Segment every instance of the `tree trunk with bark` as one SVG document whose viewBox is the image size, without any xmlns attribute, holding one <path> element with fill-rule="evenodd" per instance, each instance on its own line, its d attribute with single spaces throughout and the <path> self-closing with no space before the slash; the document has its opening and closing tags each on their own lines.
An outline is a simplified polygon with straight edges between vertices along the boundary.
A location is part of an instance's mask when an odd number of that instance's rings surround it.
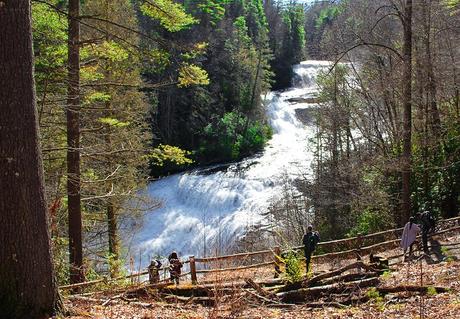
<svg viewBox="0 0 460 319">
<path fill-rule="evenodd" d="M 425 52 L 427 79 L 428 103 L 430 107 L 430 114 L 431 112 L 430 122 L 432 131 L 434 134 L 436 139 L 439 138 L 441 131 L 441 123 L 439 111 L 436 98 L 437 96 L 437 89 L 435 77 L 434 72 L 433 60 L 431 46 L 431 4 L 432 0 L 425 0 L 422 6 L 424 36 L 423 40 Z"/>
<path fill-rule="evenodd" d="M 84 280 L 82 246 L 82 227 L 81 198 L 80 191 L 81 187 L 80 166 L 80 76 L 80 59 L 79 55 L 80 37 L 80 27 L 78 19 L 80 12 L 80 4 L 79 0 L 69 0 L 68 56 L 68 97 L 66 114 L 67 120 L 67 183 L 68 205 L 69 239 L 70 283 L 77 283 Z"/>
<path fill-rule="evenodd" d="M 0 318 L 46 318 L 54 313 L 54 309 L 57 298 L 57 288 L 54 277 L 44 189 L 43 170 L 38 138 L 38 127 L 33 74 L 33 62 L 30 8 L 30 2 L 26 0 L 13 0 L 0 2 L 0 120 L 0 279 Z"/>
<path fill-rule="evenodd" d="M 411 164 L 412 156 L 411 147 L 412 125 L 412 0 L 406 0 L 405 4 L 404 13 L 402 18 L 404 31 L 403 48 L 403 55 L 404 61 L 402 81 L 403 88 L 403 141 L 402 166 L 402 189 L 401 212 L 401 218 L 399 222 L 400 225 L 404 225 L 408 221 L 411 211 L 411 189 L 410 185 L 411 173 Z"/>
</svg>

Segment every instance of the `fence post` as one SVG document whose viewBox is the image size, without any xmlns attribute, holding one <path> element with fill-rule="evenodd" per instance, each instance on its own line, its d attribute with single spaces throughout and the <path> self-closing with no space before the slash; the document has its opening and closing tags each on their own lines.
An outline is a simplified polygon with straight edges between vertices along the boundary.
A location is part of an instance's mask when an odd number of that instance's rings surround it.
<svg viewBox="0 0 460 319">
<path fill-rule="evenodd" d="M 190 264 L 190 268 L 192 284 L 197 284 L 197 276 L 196 269 L 195 258 L 194 256 L 190 256 L 189 258 Z"/>
<path fill-rule="evenodd" d="M 281 272 L 280 263 L 281 265 L 280 259 L 279 259 L 281 256 L 281 250 L 279 246 L 277 246 L 273 248 L 275 265 L 275 273 L 274 277 L 277 278 L 278 278 Z"/>
<path fill-rule="evenodd" d="M 361 249 L 363 245 L 363 236 L 360 232 L 357 236 L 357 248 L 356 246 L 357 254 L 357 260 L 361 260 L 362 258 L 362 254 Z"/>
</svg>

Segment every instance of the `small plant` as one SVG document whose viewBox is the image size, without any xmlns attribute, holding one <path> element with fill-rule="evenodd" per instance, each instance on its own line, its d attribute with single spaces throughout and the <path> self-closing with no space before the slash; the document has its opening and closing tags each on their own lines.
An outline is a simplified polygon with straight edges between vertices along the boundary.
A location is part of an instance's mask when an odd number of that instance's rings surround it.
<svg viewBox="0 0 460 319">
<path fill-rule="evenodd" d="M 440 249 L 442 254 L 444 255 L 448 255 L 449 253 L 449 249 L 446 247 L 441 247 Z"/>
<path fill-rule="evenodd" d="M 376 301 L 377 302 L 381 302 L 383 301 L 383 297 L 381 296 L 379 292 L 375 287 L 372 287 L 367 290 L 367 296 L 371 299 Z"/>
<path fill-rule="evenodd" d="M 444 255 L 445 256 L 444 261 L 449 262 L 447 263 L 454 261 L 455 259 L 450 252 L 450 250 L 446 247 L 441 247 L 441 251 L 442 255 Z"/>
<path fill-rule="evenodd" d="M 391 270 L 385 270 L 381 276 L 381 279 L 386 280 L 390 279 L 391 275 Z"/>
<path fill-rule="evenodd" d="M 291 250 L 286 253 L 281 257 L 281 261 L 285 264 L 285 273 L 287 278 L 289 282 L 296 282 L 302 279 L 302 261 L 299 257 L 295 252 Z"/>
<path fill-rule="evenodd" d="M 427 287 L 427 292 L 426 292 L 428 296 L 435 296 L 437 293 L 437 291 L 435 287 L 431 286 Z"/>
</svg>

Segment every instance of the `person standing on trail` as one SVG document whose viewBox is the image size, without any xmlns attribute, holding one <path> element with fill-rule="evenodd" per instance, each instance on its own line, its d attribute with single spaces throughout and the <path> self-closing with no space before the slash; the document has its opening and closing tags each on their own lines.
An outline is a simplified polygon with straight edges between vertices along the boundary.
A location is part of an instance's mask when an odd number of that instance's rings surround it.
<svg viewBox="0 0 460 319">
<path fill-rule="evenodd" d="M 422 238 L 423 248 L 425 253 L 428 253 L 428 234 L 435 231 L 435 219 L 433 215 L 430 211 L 425 211 L 418 215 L 422 231 Z"/>
<path fill-rule="evenodd" d="M 313 231 L 313 228 L 310 224 L 307 229 L 307 233 L 303 235 L 303 240 L 304 250 L 306 262 L 306 271 L 307 275 L 310 269 L 311 256 L 314 251 L 316 248 L 316 246 L 320 239 L 318 233 Z"/>
<path fill-rule="evenodd" d="M 417 234 L 420 232 L 420 227 L 416 224 L 415 223 L 415 218 L 411 216 L 409 220 L 406 224 L 403 230 L 401 241 L 401 247 L 403 248 L 404 254 L 404 260 L 406 260 L 406 252 L 409 247 L 409 258 L 412 254 L 412 251 L 413 245 L 416 239 Z"/>
<path fill-rule="evenodd" d="M 169 266 L 170 278 L 172 282 L 176 283 L 176 285 L 179 285 L 179 280 L 181 273 L 181 269 L 183 265 L 181 261 L 179 259 L 177 254 L 174 250 L 169 256 L 168 258 L 169 262 Z"/>
</svg>

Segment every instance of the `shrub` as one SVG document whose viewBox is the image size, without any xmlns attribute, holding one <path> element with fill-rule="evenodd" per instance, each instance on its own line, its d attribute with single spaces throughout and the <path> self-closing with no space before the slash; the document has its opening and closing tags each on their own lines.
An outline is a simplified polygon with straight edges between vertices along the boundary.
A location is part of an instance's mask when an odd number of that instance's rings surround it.
<svg viewBox="0 0 460 319">
<path fill-rule="evenodd" d="M 281 257 L 282 261 L 285 265 L 285 274 L 289 282 L 296 282 L 302 279 L 302 266 L 301 259 L 296 252 L 295 252 L 291 250 L 286 253 Z"/>
</svg>

